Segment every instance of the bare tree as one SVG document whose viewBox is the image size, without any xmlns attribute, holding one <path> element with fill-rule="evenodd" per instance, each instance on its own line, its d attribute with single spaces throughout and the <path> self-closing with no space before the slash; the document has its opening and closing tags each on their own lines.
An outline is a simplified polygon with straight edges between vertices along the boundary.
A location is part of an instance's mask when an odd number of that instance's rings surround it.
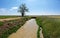
<svg viewBox="0 0 60 38">
<path fill-rule="evenodd" d="M 22 16 L 22 17 L 26 14 L 24 13 L 29 11 L 28 10 L 25 4 L 21 4 L 21 6 L 19 8 L 18 12 L 20 12 Z"/>
</svg>

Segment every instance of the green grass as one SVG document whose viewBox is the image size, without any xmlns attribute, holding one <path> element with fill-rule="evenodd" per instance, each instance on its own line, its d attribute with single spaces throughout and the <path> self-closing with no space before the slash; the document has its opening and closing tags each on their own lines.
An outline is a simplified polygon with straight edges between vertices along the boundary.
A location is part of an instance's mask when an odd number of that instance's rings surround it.
<svg viewBox="0 0 60 38">
<path fill-rule="evenodd" d="M 7 29 L 5 31 L 4 30 L 2 34 L 0 34 L 0 38 L 8 38 L 9 35 L 16 32 L 22 25 L 23 27 L 23 24 L 28 20 L 32 18 L 30 17 L 23 17 L 17 20 L 11 20 L 4 23 L 9 23 L 9 25 L 11 21 L 13 25 L 15 23 L 17 25 L 12 26 L 11 26 Z M 17 24 L 17 23 L 18 23 L 19 24 Z M 0 32 L 1 32 L 1 31 L 0 30 Z"/>
<path fill-rule="evenodd" d="M 37 36 L 37 38 L 40 38 L 40 27 L 42 26 L 41 21 L 42 23 L 42 19 L 38 17 L 37 16 L 36 21 L 38 25 Z"/>
<path fill-rule="evenodd" d="M 53 17 L 55 18 L 51 17 L 53 18 L 46 16 L 48 17 L 44 16 L 39 16 L 41 17 L 37 17 L 36 20 L 37 23 L 39 27 L 38 26 L 37 34 L 37 38 L 40 38 L 40 27 L 42 27 L 43 31 L 44 38 L 60 38 L 60 18 L 57 18 Z M 22 17 L 22 19 L 18 20 L 11 20 L 6 23 L 11 22 L 16 23 L 14 22 L 18 23 L 15 21 L 19 21 L 20 23 L 20 24 L 13 26 L 10 28 L 4 31 L 0 37 L 1 38 L 6 38 L 11 34 L 15 32 L 22 26 L 23 26 L 23 24 L 28 20 L 32 18 L 30 17 Z M 0 26 L 4 24 L 3 22 L 0 22 Z M 6 18 L 10 18 L 8 17 L 3 17 Z M 2 18 L 1 16 L 0 18 Z"/>
<path fill-rule="evenodd" d="M 0 19 L 8 18 L 12 18 L 17 17 L 19 16 L 0 16 Z"/>
<path fill-rule="evenodd" d="M 0 22 L 0 26 L 1 26 L 5 23 L 2 22 Z"/>
<path fill-rule="evenodd" d="M 54 18 L 55 19 L 51 18 L 48 18 L 42 22 L 43 31 L 45 38 L 60 38 L 60 21 L 59 23 L 60 19 L 58 22 L 58 19 Z M 44 34 L 44 32 L 45 32 L 45 33 Z"/>
<path fill-rule="evenodd" d="M 44 38 L 60 38 L 60 18 L 53 18 L 49 17 L 51 18 L 45 17 L 38 17 L 36 20 L 38 25 L 42 27 L 43 31 Z"/>
<path fill-rule="evenodd" d="M 38 27 L 37 34 L 37 38 L 40 38 L 40 27 Z"/>
</svg>

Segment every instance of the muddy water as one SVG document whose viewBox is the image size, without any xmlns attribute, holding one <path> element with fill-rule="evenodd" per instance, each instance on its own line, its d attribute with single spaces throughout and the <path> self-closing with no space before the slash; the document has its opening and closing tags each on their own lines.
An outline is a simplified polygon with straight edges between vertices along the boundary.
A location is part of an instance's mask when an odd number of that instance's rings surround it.
<svg viewBox="0 0 60 38">
<path fill-rule="evenodd" d="M 42 29 L 40 26 L 40 38 L 45 38 L 43 36 Z"/>
<path fill-rule="evenodd" d="M 35 19 L 32 19 L 28 21 L 19 29 L 18 29 L 16 33 L 11 34 L 8 38 L 37 38 L 37 33 L 38 27 L 36 23 Z"/>
</svg>

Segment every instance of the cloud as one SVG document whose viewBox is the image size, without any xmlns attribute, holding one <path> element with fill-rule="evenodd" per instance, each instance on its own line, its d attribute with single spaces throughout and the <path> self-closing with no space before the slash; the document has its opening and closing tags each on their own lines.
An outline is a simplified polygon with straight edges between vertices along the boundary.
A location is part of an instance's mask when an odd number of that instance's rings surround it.
<svg viewBox="0 0 60 38">
<path fill-rule="evenodd" d="M 1 8 L 0 9 L 0 15 L 22 15 L 19 13 L 17 13 L 18 7 L 11 7 L 11 9 Z M 51 11 L 40 11 L 36 10 L 32 11 L 32 10 L 29 12 L 25 14 L 28 15 L 60 15 L 60 12 L 59 12 L 55 11 L 57 12 Z"/>
<path fill-rule="evenodd" d="M 19 8 L 17 7 L 11 7 L 10 11 L 11 10 L 17 10 Z"/>
<path fill-rule="evenodd" d="M 0 14 L 5 13 L 9 13 L 9 11 L 8 10 L 4 8 L 0 8 Z"/>
<path fill-rule="evenodd" d="M 32 11 L 28 13 L 25 14 L 28 15 L 60 15 L 59 13 L 55 12 L 43 11 Z"/>
<path fill-rule="evenodd" d="M 0 15 L 19 15 L 21 14 L 16 12 L 18 11 L 16 9 L 18 8 L 15 7 L 11 9 L 1 8 L 0 9 Z"/>
</svg>

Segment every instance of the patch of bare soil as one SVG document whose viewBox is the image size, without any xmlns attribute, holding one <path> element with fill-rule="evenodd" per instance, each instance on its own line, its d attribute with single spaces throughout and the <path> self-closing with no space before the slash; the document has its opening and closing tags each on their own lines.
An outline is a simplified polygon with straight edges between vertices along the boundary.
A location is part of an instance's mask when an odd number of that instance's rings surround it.
<svg viewBox="0 0 60 38">
<path fill-rule="evenodd" d="M 0 19 L 0 21 L 7 21 L 11 20 L 20 19 L 20 17 L 15 17 L 17 18 L 10 18 Z"/>
</svg>

